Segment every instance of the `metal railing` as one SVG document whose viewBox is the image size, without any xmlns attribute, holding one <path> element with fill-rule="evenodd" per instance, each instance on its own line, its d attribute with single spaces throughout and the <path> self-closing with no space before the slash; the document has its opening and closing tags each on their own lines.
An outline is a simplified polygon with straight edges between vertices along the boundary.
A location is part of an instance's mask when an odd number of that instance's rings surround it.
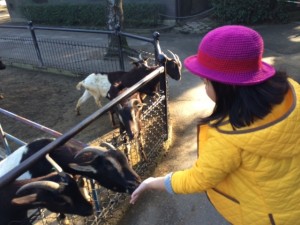
<svg viewBox="0 0 300 225">
<path fill-rule="evenodd" d="M 50 27 L 34 26 L 31 21 L 26 25 L 0 25 L 0 50 L 1 48 L 0 58 L 7 63 L 24 64 L 40 68 L 49 68 L 66 71 L 70 72 L 77 75 L 82 75 L 94 72 L 107 72 L 119 70 L 128 70 L 130 67 L 129 58 L 126 56 L 132 56 L 137 57 L 139 53 L 151 54 L 154 61 L 157 58 L 159 45 L 157 45 L 159 37 L 159 32 L 153 32 L 153 38 L 148 38 L 120 31 L 118 27 L 113 31 L 103 30 L 77 29 Z M 140 41 L 144 44 L 138 46 L 135 44 Z M 134 47 L 129 47 L 131 42 Z M 59 36 L 54 35 L 55 31 Z M 145 45 L 146 42 L 150 45 Z"/>
</svg>

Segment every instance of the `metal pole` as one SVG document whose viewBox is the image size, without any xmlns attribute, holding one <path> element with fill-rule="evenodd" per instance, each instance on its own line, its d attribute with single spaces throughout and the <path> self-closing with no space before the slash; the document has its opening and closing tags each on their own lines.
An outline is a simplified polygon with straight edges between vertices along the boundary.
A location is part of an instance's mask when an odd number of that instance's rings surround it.
<svg viewBox="0 0 300 225">
<path fill-rule="evenodd" d="M 31 34 L 33 41 L 34 45 L 37 55 L 40 65 L 41 66 L 43 66 L 44 65 L 41 54 L 38 44 L 36 36 L 34 30 L 33 26 L 32 21 L 29 21 L 28 24 L 28 28 Z"/>
<path fill-rule="evenodd" d="M 5 133 L 2 128 L 2 126 L 0 123 L 0 133 L 1 139 L 3 143 L 6 153 L 6 155 L 7 157 L 10 153 L 11 155 L 11 150 L 8 144 Z"/>
<path fill-rule="evenodd" d="M 8 111 L 1 108 L 0 109 L 0 113 L 2 113 L 6 115 L 32 127 L 36 128 L 40 130 L 48 133 L 54 136 L 54 137 L 58 137 L 62 135 L 62 133 L 56 131 L 39 124 L 30 120 L 20 116 Z M 78 146 L 86 147 L 88 145 L 84 143 L 74 139 L 71 139 L 70 142 L 71 143 Z"/>
<path fill-rule="evenodd" d="M 122 47 L 122 35 L 120 33 L 120 27 L 118 24 L 115 28 L 115 35 L 117 36 L 118 42 L 118 46 L 119 58 L 119 62 L 121 70 L 125 71 L 123 70 L 125 70 L 124 64 L 124 61 Z"/>
<path fill-rule="evenodd" d="M 23 141 L 5 132 L 5 134 L 7 138 L 8 139 L 12 141 L 21 146 L 25 145 L 27 143 Z"/>
<path fill-rule="evenodd" d="M 160 36 L 159 32 L 154 32 L 153 35 L 153 43 L 154 47 L 155 59 L 155 63 L 158 64 L 159 64 L 158 58 L 161 53 L 162 53 L 161 50 L 159 42 L 159 38 Z"/>
<path fill-rule="evenodd" d="M 168 111 L 168 92 L 167 83 L 166 72 L 164 69 L 164 75 L 161 75 L 160 78 L 160 90 L 162 90 L 166 96 L 162 101 L 165 107 L 164 110 L 165 128 L 166 135 L 165 140 L 165 141 L 168 140 L 169 129 L 168 124 L 169 126 L 168 120 L 169 116 Z M 164 54 L 162 53 L 159 42 L 159 38 L 160 34 L 158 32 L 154 32 L 153 34 L 153 38 L 155 54 L 155 60 L 159 65 L 164 67 L 165 68 L 166 59 Z"/>
</svg>

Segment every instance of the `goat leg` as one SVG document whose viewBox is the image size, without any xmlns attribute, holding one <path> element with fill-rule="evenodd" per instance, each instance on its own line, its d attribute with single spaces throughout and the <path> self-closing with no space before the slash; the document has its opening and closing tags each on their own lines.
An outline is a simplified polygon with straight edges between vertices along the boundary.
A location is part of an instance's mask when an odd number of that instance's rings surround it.
<svg viewBox="0 0 300 225">
<path fill-rule="evenodd" d="M 76 113 L 78 116 L 81 115 L 80 111 L 80 107 L 79 106 L 75 108 Z"/>
<path fill-rule="evenodd" d="M 115 112 L 112 110 L 111 110 L 107 113 L 109 113 L 110 120 L 112 125 L 112 128 L 116 128 L 117 127 L 116 122 L 114 116 Z"/>
<path fill-rule="evenodd" d="M 148 159 L 148 158 L 144 150 L 143 145 L 141 142 L 140 137 L 137 137 L 136 143 L 137 145 L 138 150 L 141 160 L 146 161 L 147 163 Z"/>
<path fill-rule="evenodd" d="M 130 163 L 131 159 L 130 161 L 130 152 L 131 148 L 130 143 L 129 144 L 125 135 L 122 137 L 122 141 L 125 147 L 124 150 L 125 155 L 129 163 Z"/>
</svg>

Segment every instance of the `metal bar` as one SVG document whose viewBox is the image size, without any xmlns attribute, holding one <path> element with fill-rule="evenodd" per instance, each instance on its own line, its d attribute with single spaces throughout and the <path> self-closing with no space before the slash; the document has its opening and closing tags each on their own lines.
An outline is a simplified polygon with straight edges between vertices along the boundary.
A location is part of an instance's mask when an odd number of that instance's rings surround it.
<svg viewBox="0 0 300 225">
<path fill-rule="evenodd" d="M 0 28 L 6 28 L 21 29 L 26 29 L 27 31 L 28 27 L 27 26 L 23 26 L 11 25 L 0 25 Z"/>
<path fill-rule="evenodd" d="M 33 27 L 31 20 L 28 24 L 28 28 L 31 34 L 31 35 L 34 45 L 36 52 L 40 65 L 41 66 L 43 66 L 44 65 L 41 54 L 38 43 Z"/>
<path fill-rule="evenodd" d="M 32 126 L 30 127 L 34 127 L 40 130 L 48 133 L 54 136 L 54 137 L 58 137 L 62 135 L 63 134 L 56 131 L 39 124 L 30 120 L 15 114 L 4 109 L 0 108 L 0 113 L 2 113 L 23 123 Z M 88 146 L 84 143 L 74 139 L 71 139 L 70 142 L 76 145 L 83 146 L 81 147 L 85 147 Z"/>
<path fill-rule="evenodd" d="M 120 33 L 119 31 L 120 35 L 122 35 L 126 37 L 129 37 L 135 39 L 144 41 L 148 42 L 153 43 L 153 39 L 139 36 L 137 35 L 135 35 L 128 33 L 120 31 Z"/>
<path fill-rule="evenodd" d="M 45 27 L 35 26 L 32 28 L 36 30 L 40 30 L 57 31 L 74 32 L 90 33 L 107 34 L 114 34 L 114 31 L 98 30 L 79 29 L 62 28 L 57 28 Z"/>
<path fill-rule="evenodd" d="M 21 146 L 25 145 L 27 143 L 23 141 L 5 132 L 5 134 L 7 138 L 8 139 L 9 139 L 15 142 L 15 143 L 20 145 Z"/>
<path fill-rule="evenodd" d="M 41 26 L 32 26 L 32 29 L 37 30 L 59 31 L 72 32 L 94 33 L 103 34 L 114 34 L 115 32 L 116 31 L 102 30 L 96 30 L 80 29 L 62 28 L 43 27 Z M 122 35 L 126 37 L 130 37 L 139 40 L 141 40 L 152 43 L 154 41 L 150 38 L 143 37 L 120 31 L 120 35 Z M 7 28 L 24 29 L 28 29 L 28 27 L 26 26 L 5 25 L 0 25 L 0 28 Z"/>
<path fill-rule="evenodd" d="M 166 136 L 164 140 L 166 141 L 168 138 L 169 131 L 168 116 L 168 101 L 167 97 L 168 95 L 167 90 L 168 92 L 167 85 L 166 73 L 164 73 L 164 75 L 160 77 L 160 88 L 164 93 L 166 97 L 166 98 L 163 99 L 164 111 L 164 118 L 166 122 L 165 125 Z M 159 40 L 160 35 L 158 32 L 154 32 L 153 35 L 153 41 L 154 45 L 155 57 L 156 63 L 159 63 L 160 66 L 164 66 L 166 62 L 166 60 L 165 55 L 163 55 L 160 47 Z"/>
<path fill-rule="evenodd" d="M 10 153 L 11 155 L 11 150 L 7 141 L 5 132 L 3 131 L 2 126 L 0 123 L 0 131 L 1 139 L 3 143 L 6 153 L 6 155 L 7 157 Z"/>
<path fill-rule="evenodd" d="M 92 179 L 90 179 L 90 183 L 92 191 L 92 195 L 94 202 L 95 208 L 97 213 L 100 213 L 100 206 L 99 201 L 98 194 L 95 187 L 95 181 Z"/>
<path fill-rule="evenodd" d="M 122 35 L 120 35 L 120 26 L 118 26 L 117 28 L 116 26 L 116 31 L 115 35 L 117 36 L 118 40 L 118 48 L 119 52 L 118 50 L 119 56 L 119 62 L 121 70 L 125 71 L 124 70 L 124 60 L 122 48 Z"/>
<path fill-rule="evenodd" d="M 164 93 L 166 97 L 162 100 L 164 107 L 163 112 L 164 110 L 164 117 L 165 123 L 164 128 L 166 133 L 166 137 L 165 137 L 164 141 L 168 140 L 168 136 L 169 132 L 168 133 L 169 128 L 168 117 L 168 106 L 167 95 L 168 97 L 167 88 L 167 84 L 166 75 L 164 72 L 164 74 L 160 76 L 160 88 Z"/>
<path fill-rule="evenodd" d="M 160 36 L 159 32 L 154 32 L 153 35 L 153 40 L 152 42 L 154 46 L 155 60 L 156 64 L 160 63 L 160 59 L 159 58 L 162 53 L 159 42 L 159 38 Z"/>
<path fill-rule="evenodd" d="M 39 159 L 43 157 L 48 153 L 55 148 L 64 144 L 70 139 L 77 134 L 102 115 L 110 110 L 114 106 L 119 103 L 123 99 L 128 97 L 138 90 L 138 89 L 146 84 L 161 73 L 165 72 L 164 71 L 164 67 L 160 67 L 154 71 L 128 89 L 122 94 L 114 99 L 104 106 L 95 112 L 78 124 L 69 130 L 64 134 L 53 141 L 44 147 L 39 151 L 24 161 L 14 168 L 9 172 L 0 178 L 0 189 L 14 180 L 28 169 L 32 164 L 36 163 Z"/>
</svg>

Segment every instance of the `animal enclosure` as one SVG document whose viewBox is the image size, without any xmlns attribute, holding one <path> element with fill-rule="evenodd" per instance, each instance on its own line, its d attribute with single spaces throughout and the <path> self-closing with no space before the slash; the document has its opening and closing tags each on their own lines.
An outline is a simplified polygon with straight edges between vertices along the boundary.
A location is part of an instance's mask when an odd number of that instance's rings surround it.
<svg viewBox="0 0 300 225">
<path fill-rule="evenodd" d="M 166 144 L 167 133 L 166 133 L 165 128 L 166 122 L 164 118 L 164 106 L 163 101 L 165 97 L 163 94 L 158 97 L 149 99 L 143 111 L 142 117 L 143 125 L 142 135 L 146 153 L 148 157 L 148 162 L 142 161 L 136 148 L 136 143 L 130 143 L 131 147 L 130 155 L 130 162 L 137 173 L 141 176 L 145 176 L 151 172 L 151 169 L 155 167 L 158 157 L 162 154 Z M 123 194 L 115 193 L 104 188 L 89 180 L 88 190 L 94 206 L 94 215 L 86 218 L 68 215 L 68 217 L 71 221 L 71 224 L 113 224 L 111 220 L 116 220 L 122 212 L 121 210 L 124 204 L 126 205 L 128 201 L 126 201 L 128 194 Z M 91 145 L 98 145 L 103 141 L 111 143 L 122 150 L 125 148 L 124 144 L 120 141 L 122 137 L 117 130 L 111 130 L 111 131 L 102 135 L 101 137 L 93 139 L 87 142 Z M 35 222 L 40 221 L 36 224 L 58 224 L 57 219 L 57 215 L 44 210 L 31 211 L 33 217 L 32 218 Z M 5 128 L 9 130 L 15 130 L 10 127 L 11 122 L 20 126 L 15 126 L 16 128 L 21 126 L 17 120 L 13 121 L 7 115 L 1 114 L 1 122 L 3 126 L 5 134 L 7 134 Z M 103 118 L 100 117 L 97 123 L 101 121 L 107 120 L 104 114 Z M 12 144 L 12 140 L 7 137 L 7 143 Z M 41 137 L 45 135 L 43 131 L 39 131 Z M 6 94 L 1 102 L 5 103 Z M 89 126 L 95 127 L 95 122 Z M 27 130 L 31 130 L 28 127 Z M 10 124 L 6 123 L 9 121 Z"/>
<path fill-rule="evenodd" d="M 126 134 L 120 134 L 118 130 L 113 129 L 106 123 L 107 119 L 105 112 L 94 108 L 100 117 L 83 130 L 77 134 L 76 138 L 80 137 L 80 133 L 82 133 L 91 126 L 93 126 L 92 131 L 93 135 L 86 135 L 83 142 L 93 145 L 98 145 L 105 141 L 111 143 L 123 151 L 130 145 L 130 150 L 128 154 L 128 158 L 130 163 L 136 172 L 142 177 L 147 175 L 155 166 L 158 159 L 161 155 L 168 144 L 169 138 L 167 105 L 167 89 L 159 91 L 159 94 L 153 97 L 146 97 L 145 104 L 141 118 L 143 126 L 142 131 L 142 144 L 147 155 L 148 161 L 144 161 L 137 150 L 138 147 L 136 142 L 124 143 L 121 141 Z M 69 215 L 67 216 L 71 224 L 113 224 L 122 213 L 127 203 L 128 194 L 115 193 L 104 188 L 95 183 L 93 180 L 89 180 L 87 188 L 94 205 L 94 214 L 89 217 L 82 217 Z M 31 219 L 36 224 L 60 224 L 57 221 L 57 215 L 44 210 L 34 210 L 30 211 Z M 6 127 L 9 127 L 8 123 L 17 123 L 15 117 L 13 121 L 6 119 L 11 116 L 2 114 L 0 120 L 6 134 Z M 67 131 L 85 118 L 88 114 L 84 111 L 78 123 L 78 116 L 75 123 L 64 129 Z M 4 88 L 4 97 L 1 106 L 5 106 L 5 100 L 10 97 Z M 75 119 L 74 107 L 76 100 L 71 103 L 70 109 Z M 42 137 L 44 134 L 41 130 L 36 133 Z M 74 85 L 72 88 L 74 93 L 78 93 Z M 102 123 L 105 127 L 105 130 L 100 129 Z M 14 128 L 9 131 L 12 136 Z M 153 52 L 152 57 L 153 63 L 155 60 Z M 8 143 L 13 142 L 8 137 Z M 25 117 L 28 119 L 32 119 L 32 117 Z M 30 139 L 35 137 L 26 137 Z M 117 64 L 119 63 L 117 59 Z M 95 133 L 97 133 L 95 138 Z"/>
</svg>

